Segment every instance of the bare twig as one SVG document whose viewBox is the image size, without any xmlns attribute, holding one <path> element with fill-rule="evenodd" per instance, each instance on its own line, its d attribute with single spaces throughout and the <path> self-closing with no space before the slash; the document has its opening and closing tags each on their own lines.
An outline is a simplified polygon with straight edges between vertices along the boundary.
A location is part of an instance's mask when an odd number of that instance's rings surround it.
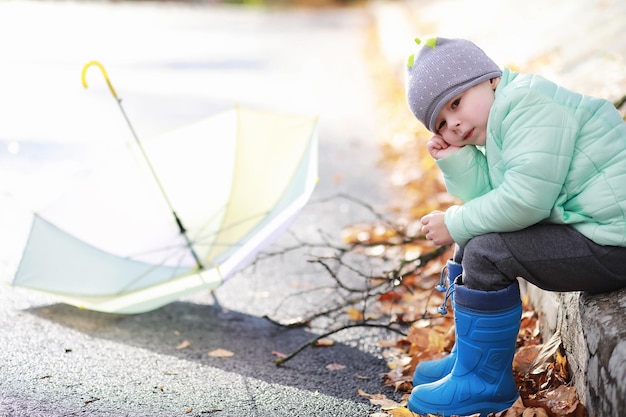
<svg viewBox="0 0 626 417">
<path fill-rule="evenodd" d="M 311 322 L 316 319 L 328 316 L 332 314 L 340 311 L 347 307 L 352 306 L 364 301 L 364 297 L 356 297 L 358 298 L 344 300 L 343 302 L 334 306 L 318 312 L 311 315 L 303 319 L 294 320 L 287 323 L 286 324 L 273 319 L 268 316 L 264 316 L 264 318 L 273 323 L 283 327 L 300 327 L 307 326 Z"/>
<path fill-rule="evenodd" d="M 422 245 L 426 242 L 424 236 L 411 235 L 406 226 L 400 225 L 388 220 L 371 205 L 353 196 L 346 194 L 338 194 L 323 200 L 319 200 L 310 204 L 323 203 L 333 199 L 343 199 L 363 207 L 375 218 L 373 226 L 381 225 L 390 233 L 388 238 L 337 244 L 334 238 L 319 230 L 315 242 L 308 242 L 291 233 L 294 243 L 270 252 L 265 252 L 258 255 L 251 266 L 256 266 L 263 261 L 299 251 L 308 251 L 308 263 L 318 265 L 326 276 L 333 280 L 327 285 L 322 285 L 288 295 L 281 300 L 274 314 L 283 307 L 288 299 L 319 291 L 332 289 L 333 299 L 324 299 L 323 306 L 317 306 L 319 310 L 308 315 L 303 315 L 287 322 L 276 320 L 265 314 L 265 319 L 279 326 L 289 328 L 309 326 L 317 320 L 330 320 L 331 324 L 339 323 L 337 327 L 311 339 L 287 356 L 276 360 L 276 365 L 281 365 L 321 339 L 345 330 L 357 327 L 365 327 L 385 329 L 406 336 L 405 331 L 413 324 L 400 314 L 397 318 L 393 309 L 379 317 L 368 314 L 375 307 L 381 296 L 402 286 L 411 293 L 410 285 L 405 285 L 405 277 L 419 274 L 431 261 L 440 257 L 450 248 L 446 246 L 430 249 L 411 259 L 405 259 L 403 245 L 412 244 Z M 345 309 L 357 307 L 360 311 L 361 318 L 358 322 L 350 321 Z M 369 248 L 378 246 L 384 248 L 380 256 L 369 255 Z M 426 307 L 424 313 L 415 321 L 430 317 Z M 320 327 L 327 326 L 327 322 L 323 321 Z M 399 251 L 390 249 L 398 247 Z"/>
<path fill-rule="evenodd" d="M 294 351 L 290 354 L 284 357 L 275 360 L 276 365 L 281 365 L 294 357 L 302 351 L 308 347 L 312 346 L 320 340 L 329 336 L 350 328 L 363 327 L 382 328 L 390 331 L 395 332 L 401 335 L 406 336 L 406 334 L 400 330 L 395 328 L 391 327 L 391 325 L 372 323 L 364 322 L 349 324 L 336 329 L 317 336 L 309 340 Z"/>
<path fill-rule="evenodd" d="M 376 219 L 383 222 L 387 222 L 382 214 L 377 211 L 373 206 L 354 196 L 349 194 L 343 193 L 339 193 L 332 196 L 322 199 L 315 201 L 321 203 L 325 203 L 339 198 L 347 200 L 357 204 L 368 210 Z"/>
<path fill-rule="evenodd" d="M 430 252 L 421 255 L 416 258 L 408 260 L 400 259 L 398 268 L 396 268 L 388 272 L 390 280 L 397 280 L 402 281 L 403 276 L 415 273 L 421 268 L 422 268 L 431 261 L 440 257 L 449 249 L 449 246 L 441 246 Z M 411 264 L 415 265 L 412 269 L 404 270 L 405 266 Z"/>
</svg>

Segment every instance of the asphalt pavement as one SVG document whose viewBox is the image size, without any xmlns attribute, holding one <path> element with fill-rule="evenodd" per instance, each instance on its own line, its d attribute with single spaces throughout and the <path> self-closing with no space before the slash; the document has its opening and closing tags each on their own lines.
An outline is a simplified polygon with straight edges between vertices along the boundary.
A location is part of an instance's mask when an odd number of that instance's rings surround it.
<svg viewBox="0 0 626 417">
<path fill-rule="evenodd" d="M 381 333 L 359 330 L 342 333 L 333 347 L 308 349 L 279 368 L 274 363 L 276 352 L 289 353 L 313 336 L 308 330 L 283 328 L 263 319 L 264 314 L 283 321 L 307 314 L 332 295 L 327 291 L 297 294 L 324 281 L 324 272 L 307 262 L 306 249 L 275 258 L 240 273 L 215 291 L 196 294 L 149 313 L 128 316 L 97 313 L 65 305 L 50 297 L 9 285 L 27 233 L 29 204 L 40 203 L 62 191 L 64 182 L 80 172 L 82 164 L 116 137 L 130 134 L 102 77 L 92 69 L 88 74 L 88 90 L 79 83 L 83 65 L 94 59 L 103 64 L 139 137 L 147 137 L 200 119 L 225 108 L 240 105 L 282 112 L 319 115 L 320 181 L 312 199 L 286 235 L 275 244 L 278 249 L 294 242 L 294 235 L 303 240 L 338 239 L 341 228 L 355 221 L 371 219 L 371 213 L 336 194 L 347 193 L 373 205 L 384 205 L 388 192 L 384 173 L 377 166 L 379 155 L 375 138 L 374 95 L 363 57 L 370 22 L 367 10 L 359 8 L 291 10 L 230 7 L 204 3 L 46 2 L 0 2 L 0 173 L 0 405 L 0 416 L 287 416 L 363 416 L 378 411 L 356 391 L 392 393 L 382 385 L 380 373 L 387 370 L 378 345 Z M 223 359 L 207 355 L 218 348 L 234 354 Z"/>
</svg>

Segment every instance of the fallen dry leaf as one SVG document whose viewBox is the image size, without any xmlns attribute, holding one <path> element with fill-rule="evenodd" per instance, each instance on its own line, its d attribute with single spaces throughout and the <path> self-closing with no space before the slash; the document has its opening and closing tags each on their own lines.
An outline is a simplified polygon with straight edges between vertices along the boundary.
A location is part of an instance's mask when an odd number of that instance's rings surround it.
<svg viewBox="0 0 626 417">
<path fill-rule="evenodd" d="M 329 338 L 323 338 L 318 340 L 317 340 L 314 345 L 316 347 L 329 347 L 334 345 L 335 343 L 335 341 Z"/>
<path fill-rule="evenodd" d="M 549 411 L 552 415 L 560 417 L 572 417 L 577 416 L 581 413 L 582 405 L 577 399 L 575 387 L 571 386 L 561 385 L 554 389 L 543 392 L 539 396 L 544 398 L 537 398 L 537 405 L 541 406 Z"/>
<path fill-rule="evenodd" d="M 359 396 L 369 399 L 373 399 L 376 401 L 383 401 L 387 399 L 386 395 L 379 393 L 375 394 L 371 394 L 367 393 L 366 392 L 359 388 L 357 391 Z"/>
<path fill-rule="evenodd" d="M 219 348 L 208 352 L 207 354 L 209 357 L 220 358 L 225 358 L 234 356 L 234 352 L 224 349 Z"/>
<path fill-rule="evenodd" d="M 392 416 L 395 417 L 414 417 L 417 415 L 413 413 L 407 408 L 405 407 L 398 407 L 389 411 Z"/>
<path fill-rule="evenodd" d="M 382 302 L 388 301 L 389 302 L 397 302 L 401 300 L 403 296 L 403 294 L 398 291 L 392 290 L 381 294 L 378 298 L 378 300 Z"/>
<path fill-rule="evenodd" d="M 180 344 L 176 346 L 176 349 L 179 350 L 184 349 L 189 347 L 191 343 L 190 342 L 189 340 L 185 340 L 180 343 Z"/>
<path fill-rule="evenodd" d="M 509 409 L 496 413 L 495 417 L 520 417 L 526 408 L 523 402 L 521 397 L 518 397 L 516 401 L 512 405 Z"/>
<path fill-rule="evenodd" d="M 523 417 L 549 417 L 548 414 L 544 409 L 540 408 L 532 407 L 530 407 L 525 409 L 521 415 Z"/>
<path fill-rule="evenodd" d="M 547 343 L 545 343 L 537 355 L 530 367 L 530 373 L 537 374 L 547 371 L 549 364 L 553 362 L 557 351 L 560 347 L 562 343 L 560 334 L 557 330 Z"/>
<path fill-rule="evenodd" d="M 379 346 L 385 348 L 397 347 L 399 343 L 399 341 L 395 340 L 390 340 L 382 339 L 380 340 L 379 341 Z"/>
<path fill-rule="evenodd" d="M 402 406 L 398 403 L 392 400 L 385 397 L 383 398 L 370 398 L 370 402 L 371 404 L 380 406 L 382 410 L 387 411 L 391 411 L 400 407 Z"/>
<path fill-rule="evenodd" d="M 346 366 L 341 364 L 336 363 L 332 363 L 327 365 L 324 367 L 328 370 L 333 371 L 341 370 L 346 368 Z"/>
<path fill-rule="evenodd" d="M 517 351 L 514 358 L 513 364 L 513 368 L 515 372 L 522 374 L 526 374 L 530 372 L 532 364 L 535 362 L 535 359 L 541 350 L 544 345 L 533 345 L 531 346 L 521 346 Z"/>
<path fill-rule="evenodd" d="M 346 310 L 347 314 L 351 321 L 363 321 L 364 317 L 362 311 L 356 308 L 352 307 L 351 307 Z"/>
<path fill-rule="evenodd" d="M 365 398 L 369 398 L 372 397 L 373 394 L 371 394 L 367 393 L 360 388 L 357 391 L 358 395 Z"/>
</svg>

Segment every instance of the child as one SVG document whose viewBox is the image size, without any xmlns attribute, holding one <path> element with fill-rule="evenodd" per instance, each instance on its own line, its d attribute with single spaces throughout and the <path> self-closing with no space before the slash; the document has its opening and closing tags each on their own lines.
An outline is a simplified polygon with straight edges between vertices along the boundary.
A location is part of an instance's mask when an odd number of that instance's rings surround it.
<svg viewBox="0 0 626 417">
<path fill-rule="evenodd" d="M 450 355 L 438 361 L 422 362 L 416 370 L 408 408 L 419 414 L 468 415 L 479 413 L 483 416 L 509 408 L 519 396 L 511 368 L 520 321 L 521 305 L 517 278 L 521 277 L 545 290 L 604 292 L 626 287 L 626 126 L 611 102 L 575 93 L 536 75 L 525 75 L 499 68 L 480 48 L 467 40 L 435 38 L 426 41 L 417 55 L 408 59 L 407 100 L 412 113 L 434 134 L 426 146 L 443 173 L 447 191 L 464 202 L 443 212 L 435 211 L 422 217 L 422 233 L 437 245 L 457 244 L 454 258 L 448 261 L 447 269 L 455 314 L 456 344 Z"/>
</svg>

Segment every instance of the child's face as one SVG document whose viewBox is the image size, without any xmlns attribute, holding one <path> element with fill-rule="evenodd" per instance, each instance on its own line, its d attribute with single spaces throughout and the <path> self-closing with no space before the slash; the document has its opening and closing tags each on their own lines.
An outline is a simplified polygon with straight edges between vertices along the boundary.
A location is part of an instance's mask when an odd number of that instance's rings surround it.
<svg viewBox="0 0 626 417">
<path fill-rule="evenodd" d="M 480 83 L 448 101 L 439 114 L 435 125 L 437 129 L 435 133 L 441 136 L 449 144 L 454 146 L 475 145 L 485 145 L 486 141 L 486 132 L 488 117 L 491 107 L 495 98 L 494 91 L 498 83 L 499 79 L 494 79 Z"/>
</svg>

